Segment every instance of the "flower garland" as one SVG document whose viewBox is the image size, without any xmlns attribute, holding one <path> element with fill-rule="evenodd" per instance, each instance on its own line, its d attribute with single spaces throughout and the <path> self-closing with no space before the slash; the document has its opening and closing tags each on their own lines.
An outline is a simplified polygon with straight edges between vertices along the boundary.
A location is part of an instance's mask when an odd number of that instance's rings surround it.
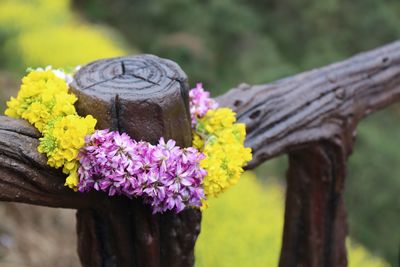
<svg viewBox="0 0 400 267">
<path fill-rule="evenodd" d="M 71 75 L 66 74 L 60 70 L 56 70 L 48 67 L 45 69 L 30 70 L 28 74 L 22 79 L 22 84 L 17 97 L 7 102 L 7 107 L 5 115 L 15 118 L 22 118 L 27 120 L 39 130 L 43 136 L 40 140 L 38 151 L 47 155 L 48 159 L 48 165 L 57 168 L 63 168 L 63 172 L 68 175 L 65 185 L 73 189 L 79 179 L 77 175 L 78 163 L 77 157 L 80 149 L 85 143 L 84 137 L 94 132 L 96 121 L 92 116 L 81 117 L 77 114 L 74 104 L 77 100 L 75 95 L 68 93 L 69 84 L 72 79 Z"/>
<path fill-rule="evenodd" d="M 100 130 L 87 138 L 86 143 L 79 156 L 81 165 L 78 171 L 80 179 L 78 186 L 79 192 L 86 192 L 93 189 L 106 192 L 111 196 L 116 195 L 125 195 L 129 197 L 142 197 L 145 203 L 150 204 L 154 213 L 171 210 L 177 213 L 181 211 L 187 206 L 201 207 L 201 201 L 204 197 L 204 191 L 201 185 L 206 174 L 205 170 L 200 167 L 199 163 L 205 156 L 192 147 L 182 149 L 176 146 L 174 140 L 169 140 L 166 144 L 162 137 L 156 146 L 143 141 L 137 142 L 131 139 L 127 134 Z"/>
<path fill-rule="evenodd" d="M 206 199 L 211 196 L 217 196 L 238 181 L 243 171 L 243 167 L 251 158 L 251 149 L 243 146 L 246 133 L 244 124 L 236 123 L 235 113 L 227 108 L 218 108 L 218 104 L 210 97 L 209 92 L 205 91 L 200 83 L 189 92 L 191 120 L 193 132 L 193 147 L 181 148 L 177 146 L 174 140 L 165 141 L 162 137 L 155 146 L 147 142 L 133 140 L 126 134 L 107 130 L 95 130 L 96 120 L 91 116 L 82 117 L 77 114 L 74 104 L 77 100 L 76 96 L 68 92 L 69 86 L 73 79 L 71 75 L 61 70 L 48 68 L 30 69 L 28 74 L 23 78 L 20 90 L 16 98 L 12 98 L 7 103 L 6 116 L 26 119 L 42 133 L 38 150 L 48 156 L 48 165 L 55 168 L 61 168 L 67 176 L 65 185 L 79 192 L 87 192 L 92 190 L 103 191 L 110 195 L 124 195 L 128 197 L 140 197 L 152 207 L 153 213 L 164 212 L 169 210 L 178 213 L 186 207 L 207 207 Z"/>
<path fill-rule="evenodd" d="M 246 135 L 245 125 L 240 123 L 236 123 L 236 115 L 230 108 L 218 108 L 218 104 L 209 97 L 209 92 L 205 91 L 200 83 L 190 91 L 190 107 L 192 119 L 193 131 L 193 145 L 198 149 L 205 154 L 205 158 L 199 164 L 207 171 L 207 175 L 204 180 L 204 188 L 206 197 L 212 196 L 215 197 L 237 183 L 243 171 L 243 166 L 252 159 L 251 149 L 243 146 Z M 203 201 L 204 207 L 208 205 Z"/>
</svg>

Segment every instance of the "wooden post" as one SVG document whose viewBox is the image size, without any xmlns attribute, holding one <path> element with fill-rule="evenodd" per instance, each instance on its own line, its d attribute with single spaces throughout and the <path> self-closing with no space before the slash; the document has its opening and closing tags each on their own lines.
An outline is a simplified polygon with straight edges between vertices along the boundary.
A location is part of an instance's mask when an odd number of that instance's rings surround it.
<svg viewBox="0 0 400 267">
<path fill-rule="evenodd" d="M 289 167 L 287 179 L 286 208 L 282 250 L 279 267 L 295 267 L 299 266 L 316 267 L 322 266 L 327 267 L 338 267 L 347 266 L 347 261 L 345 243 L 347 232 L 346 216 L 344 208 L 344 183 L 346 162 L 343 157 L 342 147 L 337 147 L 331 143 L 325 142 L 289 153 Z"/>
<path fill-rule="evenodd" d="M 279 267 L 347 267 L 345 244 L 347 232 L 346 214 L 343 199 L 347 157 L 351 154 L 356 135 L 356 128 L 359 121 L 371 113 L 400 100 L 400 42 L 396 42 L 369 52 L 360 54 L 341 62 L 303 73 L 265 85 L 252 85 L 242 84 L 219 97 L 218 102 L 237 111 L 239 122 L 245 123 L 247 127 L 246 144 L 253 149 L 253 159 L 246 168 L 250 169 L 275 156 L 285 153 L 289 155 L 289 168 L 287 178 L 285 221 L 282 250 Z"/>
<path fill-rule="evenodd" d="M 91 114 L 97 118 L 99 129 L 109 128 L 129 134 L 133 139 L 147 141 L 154 144 L 161 137 L 175 140 L 180 147 L 191 146 L 191 128 L 188 101 L 188 86 L 186 74 L 174 62 L 149 55 L 142 56 L 126 57 L 95 61 L 79 70 L 71 87 L 72 92 L 78 96 L 77 109 L 79 114 L 84 115 Z M 192 266 L 194 262 L 194 245 L 200 230 L 201 213 L 196 209 L 188 209 L 177 215 L 170 213 L 159 215 L 153 215 L 150 208 L 137 199 L 131 200 L 125 197 L 106 198 L 103 202 L 95 203 L 91 209 L 79 209 L 77 213 L 78 249 L 83 266 L 91 267 L 114 266 L 122 267 L 135 266 L 151 267 L 166 266 Z"/>
<path fill-rule="evenodd" d="M 252 86 L 243 84 L 217 98 L 221 106 L 229 106 L 237 112 L 238 121 L 247 124 L 246 145 L 252 148 L 254 157 L 246 168 L 251 169 L 271 158 L 284 153 L 289 154 L 290 161 L 283 246 L 280 267 L 303 266 L 346 266 L 345 241 L 346 229 L 343 195 L 346 161 L 352 150 L 357 123 L 367 115 L 400 100 L 400 41 L 322 68 L 300 74 L 269 84 Z M 155 216 L 139 199 L 131 200 L 125 197 L 108 197 L 100 192 L 78 193 L 64 187 L 65 175 L 49 167 L 45 156 L 37 152 L 39 133 L 25 121 L 0 116 L 0 200 L 56 207 L 77 209 L 78 250 L 83 266 L 97 267 L 154 266 L 194 266 L 194 245 L 200 230 L 201 213 L 197 210 L 188 209 L 177 215 L 170 213 Z M 161 136 L 175 139 L 180 146 L 189 146 L 191 141 L 187 94 L 188 88 L 186 76 L 175 63 L 153 56 L 140 56 L 96 61 L 84 67 L 78 72 L 72 89 L 79 97 L 78 109 L 81 114 L 92 114 L 99 119 L 99 128 L 109 128 L 126 132 L 134 138 L 154 142 Z"/>
</svg>

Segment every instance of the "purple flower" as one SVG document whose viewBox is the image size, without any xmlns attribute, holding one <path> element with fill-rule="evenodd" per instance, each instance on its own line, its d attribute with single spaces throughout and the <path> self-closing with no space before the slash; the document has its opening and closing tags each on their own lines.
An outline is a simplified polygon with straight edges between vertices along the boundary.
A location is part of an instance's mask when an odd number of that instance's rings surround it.
<svg viewBox="0 0 400 267">
<path fill-rule="evenodd" d="M 196 124 L 197 119 L 202 117 L 206 114 L 208 110 L 218 108 L 218 105 L 216 101 L 211 98 L 210 99 L 210 94 L 208 91 L 204 91 L 202 84 L 203 83 L 197 83 L 195 88 L 193 88 L 189 91 L 190 107 L 190 111 L 192 123 L 193 128 Z"/>
<path fill-rule="evenodd" d="M 78 187 L 79 192 L 87 192 L 91 190 L 104 191 L 110 196 L 123 195 L 130 197 L 140 197 L 153 208 L 153 213 L 171 211 L 178 213 L 188 206 L 201 207 L 201 200 L 205 197 L 202 185 L 206 172 L 199 165 L 200 161 L 204 158 L 204 154 L 191 147 L 182 149 L 176 145 L 176 141 L 170 140 L 166 141 L 161 137 L 157 145 L 152 145 L 147 142 L 136 142 L 127 135 L 107 130 L 101 130 L 86 138 L 86 145 L 79 153 L 80 166 L 78 173 L 80 180 Z"/>
</svg>

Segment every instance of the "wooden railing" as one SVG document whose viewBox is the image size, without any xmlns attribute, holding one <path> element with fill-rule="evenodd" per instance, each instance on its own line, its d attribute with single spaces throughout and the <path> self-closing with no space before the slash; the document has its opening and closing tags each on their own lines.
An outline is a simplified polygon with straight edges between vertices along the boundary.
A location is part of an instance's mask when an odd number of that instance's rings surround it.
<svg viewBox="0 0 400 267">
<path fill-rule="evenodd" d="M 230 107 L 237 112 L 238 120 L 247 125 L 246 145 L 252 147 L 254 157 L 246 169 L 253 169 L 266 160 L 285 153 L 289 154 L 289 168 L 287 178 L 286 210 L 280 266 L 284 267 L 297 266 L 347 266 L 345 243 L 347 231 L 346 217 L 343 196 L 347 159 L 352 151 L 358 122 L 368 114 L 400 100 L 400 41 L 369 52 L 361 54 L 339 63 L 307 72 L 266 85 L 252 85 L 242 84 L 216 99 L 221 105 Z M 201 214 L 198 210 L 188 209 L 177 215 L 170 213 L 155 216 L 140 200 L 121 197 L 109 198 L 100 193 L 77 194 L 63 186 L 65 178 L 61 173 L 46 166 L 46 158 L 37 151 L 39 133 L 25 121 L 0 116 L 0 200 L 63 208 L 77 209 L 78 252 L 83 266 L 91 267 L 118 266 L 192 266 L 194 262 L 194 245 L 200 230 Z M 161 136 L 175 139 L 180 146 L 188 146 L 192 143 L 188 107 L 188 84 L 186 75 L 175 62 L 152 56 L 144 55 L 97 61 L 85 66 L 76 75 L 71 90 L 80 97 L 76 107 L 81 115 L 92 114 L 98 119 L 98 127 L 126 132 L 134 138 L 154 142 Z"/>
</svg>

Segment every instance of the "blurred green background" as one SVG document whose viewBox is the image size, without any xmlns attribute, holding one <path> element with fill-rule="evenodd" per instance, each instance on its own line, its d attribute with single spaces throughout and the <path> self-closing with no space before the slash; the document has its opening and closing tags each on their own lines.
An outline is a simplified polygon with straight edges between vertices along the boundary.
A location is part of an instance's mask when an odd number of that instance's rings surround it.
<svg viewBox="0 0 400 267">
<path fill-rule="evenodd" d="M 188 75 L 192 86 L 200 80 L 215 96 L 242 82 L 253 84 L 264 83 L 346 58 L 354 54 L 394 41 L 400 37 L 400 1 L 396 0 L 289 0 L 220 0 L 216 1 L 200 0 L 0 0 L 0 110 L 4 109 L 5 100 L 17 91 L 20 79 L 27 67 L 51 66 L 58 67 L 70 67 L 100 58 L 141 53 L 151 53 L 177 61 Z M 397 105 L 371 116 L 360 125 L 354 154 L 350 159 L 346 192 L 351 242 L 349 241 L 351 266 L 397 266 L 400 241 L 400 155 L 397 138 L 400 134 L 400 106 Z M 196 249 L 197 266 L 276 266 L 279 256 L 283 218 L 286 159 L 282 157 L 267 163 L 256 170 L 257 178 L 251 173 L 246 174 L 238 185 L 225 195 L 211 203 L 210 207 L 204 214 L 203 230 Z M 10 245 L 1 237 L 13 237 L 13 227 L 4 226 L 0 220 L 0 260 L 6 261 Z M 76 262 L 66 260 L 63 266 L 75 266 Z M 27 266 L 36 266 L 31 261 Z"/>
</svg>

